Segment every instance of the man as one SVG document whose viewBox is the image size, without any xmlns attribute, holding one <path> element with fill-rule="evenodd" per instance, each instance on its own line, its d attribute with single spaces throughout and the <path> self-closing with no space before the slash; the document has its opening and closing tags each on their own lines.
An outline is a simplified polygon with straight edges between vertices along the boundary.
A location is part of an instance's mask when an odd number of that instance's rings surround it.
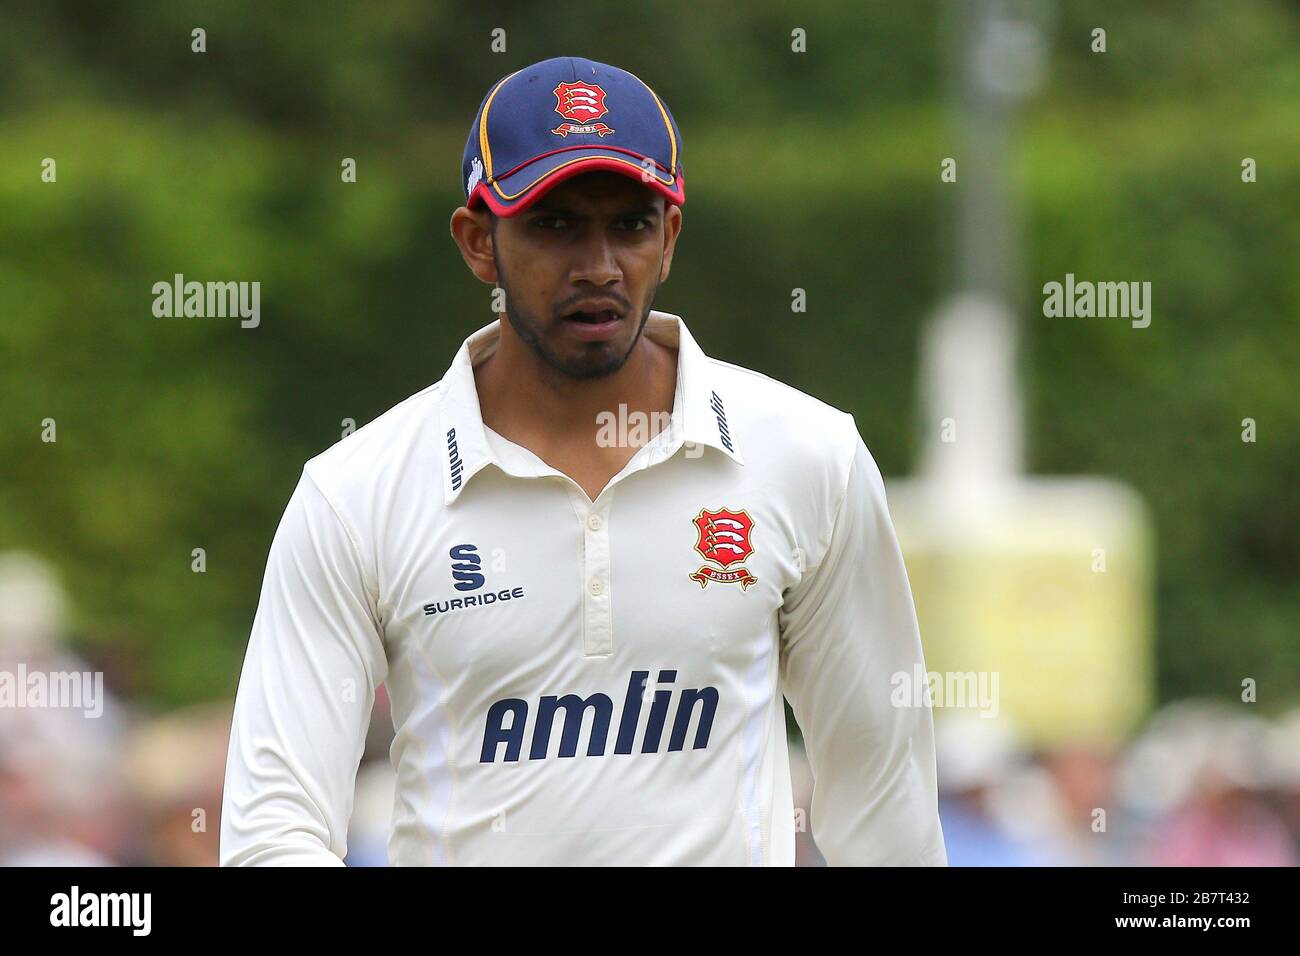
<svg viewBox="0 0 1300 956">
<path fill-rule="evenodd" d="M 666 105 L 635 76 L 605 64 L 569 57 L 546 60 L 503 78 L 485 96 L 464 152 L 466 205 L 453 213 L 450 231 L 473 274 L 503 291 L 501 318 L 468 337 L 443 378 L 308 462 L 276 533 L 239 690 L 223 800 L 223 864 L 338 864 L 345 855 L 353 783 L 376 687 L 384 681 L 393 706 L 396 789 L 389 854 L 393 864 L 792 864 L 795 835 L 782 691 L 803 728 L 815 781 L 812 832 L 830 864 L 943 864 L 930 710 L 891 704 L 891 677 L 924 665 L 911 596 L 878 471 L 850 416 L 757 373 L 705 357 L 679 317 L 651 310 L 682 226 L 681 138 Z"/>
</svg>

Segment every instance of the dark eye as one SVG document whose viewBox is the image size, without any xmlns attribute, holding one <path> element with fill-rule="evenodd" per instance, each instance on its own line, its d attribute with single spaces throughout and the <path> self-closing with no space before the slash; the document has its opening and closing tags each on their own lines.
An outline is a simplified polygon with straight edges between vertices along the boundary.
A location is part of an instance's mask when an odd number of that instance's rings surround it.
<svg viewBox="0 0 1300 956">
<path fill-rule="evenodd" d="M 633 225 L 627 231 L 639 232 L 648 229 L 650 224 L 649 220 L 643 217 L 634 217 L 623 220 L 624 226 Z"/>
<path fill-rule="evenodd" d="M 556 223 L 565 224 L 568 222 L 559 216 L 542 216 L 534 219 L 533 224 L 539 228 L 550 231 L 556 231 L 559 227 L 546 224 L 550 223 Z"/>
</svg>

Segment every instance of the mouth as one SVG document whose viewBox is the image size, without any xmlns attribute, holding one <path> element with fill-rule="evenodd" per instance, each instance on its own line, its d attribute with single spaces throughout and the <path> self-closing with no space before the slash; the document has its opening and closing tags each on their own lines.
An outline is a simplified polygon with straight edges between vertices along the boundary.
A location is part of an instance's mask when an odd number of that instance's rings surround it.
<svg viewBox="0 0 1300 956">
<path fill-rule="evenodd" d="M 574 312 L 565 316 L 566 320 L 592 325 L 600 324 L 618 320 L 622 317 L 611 309 L 593 312 L 581 311 Z"/>
<path fill-rule="evenodd" d="M 616 332 L 620 326 L 623 318 L 621 314 L 612 310 L 600 311 L 576 311 L 563 317 L 565 326 L 578 337 L 589 341 L 607 338 Z"/>
</svg>

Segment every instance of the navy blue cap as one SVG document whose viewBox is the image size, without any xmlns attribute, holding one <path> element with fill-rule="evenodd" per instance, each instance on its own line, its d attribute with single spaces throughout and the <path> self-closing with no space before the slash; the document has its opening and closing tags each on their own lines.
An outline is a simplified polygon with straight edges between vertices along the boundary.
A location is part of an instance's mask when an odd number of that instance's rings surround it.
<svg viewBox="0 0 1300 956">
<path fill-rule="evenodd" d="M 509 217 L 522 212 L 556 184 L 581 173 L 602 169 L 623 173 L 664 195 L 668 202 L 680 205 L 685 202 L 680 133 L 668 108 L 648 86 L 630 72 L 580 57 L 556 57 L 528 66 L 501 79 L 491 87 L 480 106 L 466 145 L 462 172 L 468 208 L 479 208 L 483 203 L 498 216 Z"/>
</svg>

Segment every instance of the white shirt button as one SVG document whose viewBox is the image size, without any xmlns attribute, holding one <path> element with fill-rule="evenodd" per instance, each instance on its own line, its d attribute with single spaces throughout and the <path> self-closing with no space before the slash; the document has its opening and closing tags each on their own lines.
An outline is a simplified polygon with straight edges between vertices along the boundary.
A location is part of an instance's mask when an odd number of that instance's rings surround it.
<svg viewBox="0 0 1300 956">
<path fill-rule="evenodd" d="M 598 531 L 601 529 L 603 522 L 601 516 L 593 513 L 589 516 L 587 524 L 592 531 Z"/>
<path fill-rule="evenodd" d="M 603 582 L 598 578 L 593 578 L 590 582 L 589 587 L 591 594 L 598 597 L 603 591 Z"/>
</svg>

